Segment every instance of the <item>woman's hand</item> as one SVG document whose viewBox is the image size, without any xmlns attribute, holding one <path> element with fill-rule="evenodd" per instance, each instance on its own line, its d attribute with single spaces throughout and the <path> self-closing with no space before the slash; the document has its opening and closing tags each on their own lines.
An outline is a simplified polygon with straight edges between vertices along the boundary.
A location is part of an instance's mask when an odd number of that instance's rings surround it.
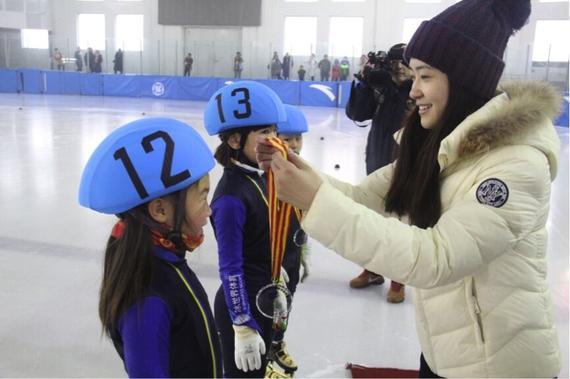
<svg viewBox="0 0 570 379">
<path fill-rule="evenodd" d="M 321 177 L 306 163 L 294 152 L 289 151 L 289 160 L 286 160 L 281 154 L 277 152 L 271 155 L 271 159 L 264 159 L 265 164 L 269 163 L 274 175 L 278 198 L 302 210 L 308 210 L 310 207 L 318 189 L 322 183 Z M 263 154 L 268 154 L 268 150 L 265 150 Z"/>
<path fill-rule="evenodd" d="M 256 159 L 261 170 L 266 171 L 270 169 L 273 156 L 278 150 L 268 141 L 266 136 L 261 135 L 257 137 L 256 143 L 257 142 L 255 150 L 256 152 Z"/>
</svg>

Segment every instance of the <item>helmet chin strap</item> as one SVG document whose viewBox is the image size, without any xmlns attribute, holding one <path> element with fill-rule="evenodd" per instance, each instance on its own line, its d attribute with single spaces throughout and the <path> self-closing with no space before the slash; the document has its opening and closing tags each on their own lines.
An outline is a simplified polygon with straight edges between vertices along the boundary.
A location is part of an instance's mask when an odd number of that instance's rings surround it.
<svg viewBox="0 0 570 379">
<path fill-rule="evenodd" d="M 183 240 L 182 235 L 181 228 L 185 214 L 186 193 L 188 192 L 184 189 L 179 191 L 176 195 L 175 203 L 175 207 L 174 224 L 172 230 L 167 233 L 166 238 L 172 242 L 176 247 L 178 251 L 182 252 L 186 251 L 186 247 Z"/>
<path fill-rule="evenodd" d="M 248 136 L 251 132 L 251 130 L 247 130 L 245 131 L 240 131 L 240 146 L 237 152 L 235 159 L 242 163 L 246 164 L 253 167 L 258 167 L 258 163 L 257 162 L 253 162 L 247 158 L 247 157 L 244 152 L 245 144 Z"/>
<path fill-rule="evenodd" d="M 186 189 L 181 189 L 174 197 L 174 209 L 175 207 L 174 224 L 171 230 L 167 230 L 164 224 L 162 224 L 152 219 L 146 212 L 136 208 L 126 212 L 132 215 L 137 220 L 148 227 L 159 231 L 163 234 L 165 238 L 171 241 L 175 246 L 177 251 L 182 252 L 187 251 L 182 236 L 181 227 L 185 215 Z M 125 213 L 116 215 L 121 219 L 124 219 Z"/>
</svg>

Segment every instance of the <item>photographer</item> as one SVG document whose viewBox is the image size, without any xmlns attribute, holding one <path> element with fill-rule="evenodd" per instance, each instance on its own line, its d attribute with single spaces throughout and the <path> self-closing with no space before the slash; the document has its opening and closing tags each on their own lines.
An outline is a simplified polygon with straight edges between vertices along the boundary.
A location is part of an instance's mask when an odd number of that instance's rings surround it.
<svg viewBox="0 0 570 379">
<path fill-rule="evenodd" d="M 366 153 L 366 171 L 367 175 L 392 162 L 395 156 L 395 151 L 396 146 L 393 134 L 400 129 L 404 117 L 409 105 L 409 94 L 411 87 L 411 71 L 403 61 L 403 53 L 406 45 L 401 43 L 392 46 L 387 54 L 380 51 L 378 53 L 370 52 L 366 63 L 360 73 L 355 75 L 358 80 L 353 81 L 349 100 L 346 109 L 346 115 L 355 122 L 360 122 L 372 120 L 371 127 L 367 140 Z M 360 275 L 350 281 L 350 288 L 363 288 L 373 285 L 380 285 L 384 283 L 384 277 L 365 270 Z M 391 303 L 400 303 L 405 299 L 404 285 L 393 281 L 387 296 L 387 301 Z"/>
</svg>

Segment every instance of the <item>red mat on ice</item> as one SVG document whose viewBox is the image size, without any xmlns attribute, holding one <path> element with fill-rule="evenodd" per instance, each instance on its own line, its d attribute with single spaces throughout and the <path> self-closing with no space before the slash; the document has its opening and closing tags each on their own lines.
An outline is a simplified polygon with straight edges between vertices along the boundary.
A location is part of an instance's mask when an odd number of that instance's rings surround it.
<svg viewBox="0 0 570 379">
<path fill-rule="evenodd" d="M 346 368 L 351 371 L 352 378 L 418 378 L 418 370 L 410 370 L 391 368 L 384 368 L 368 367 L 351 363 L 347 363 Z"/>
</svg>

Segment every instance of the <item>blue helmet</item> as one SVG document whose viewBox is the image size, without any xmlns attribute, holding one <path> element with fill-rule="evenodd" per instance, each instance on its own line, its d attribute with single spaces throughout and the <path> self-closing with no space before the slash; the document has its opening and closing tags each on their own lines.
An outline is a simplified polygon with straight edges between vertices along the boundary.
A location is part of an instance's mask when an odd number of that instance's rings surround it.
<svg viewBox="0 0 570 379">
<path fill-rule="evenodd" d="M 92 154 L 83 171 L 79 191 L 79 204 L 102 213 L 113 214 L 121 213 L 154 199 L 186 188 L 208 173 L 215 165 L 212 153 L 201 136 L 190 126 L 177 120 L 168 118 L 146 118 L 131 122 L 115 130 L 105 138 Z"/>
<path fill-rule="evenodd" d="M 277 132 L 280 134 L 300 134 L 304 133 L 308 131 L 308 124 L 304 115 L 303 112 L 296 107 L 289 105 L 284 105 L 286 112 L 287 118 L 286 122 L 278 123 L 277 127 Z"/>
<path fill-rule="evenodd" d="M 275 92 L 265 85 L 254 81 L 238 81 L 224 87 L 215 92 L 207 103 L 204 113 L 204 119 L 205 127 L 209 135 L 215 135 L 230 129 L 248 127 L 259 125 L 271 125 L 286 121 L 286 113 L 282 102 Z"/>
</svg>

